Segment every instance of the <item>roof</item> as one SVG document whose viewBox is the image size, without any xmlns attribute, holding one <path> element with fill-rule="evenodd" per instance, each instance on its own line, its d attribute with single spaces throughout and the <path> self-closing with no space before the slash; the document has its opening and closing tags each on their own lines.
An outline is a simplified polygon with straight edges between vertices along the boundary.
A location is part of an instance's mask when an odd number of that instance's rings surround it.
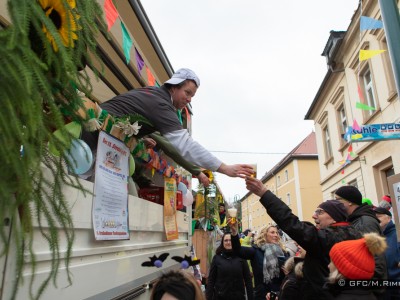
<svg viewBox="0 0 400 300">
<path fill-rule="evenodd" d="M 268 179 L 272 177 L 278 172 L 291 162 L 296 159 L 317 159 L 318 157 L 315 132 L 312 132 L 304 139 L 289 153 L 277 164 L 261 178 L 261 181 L 265 183 Z M 251 194 L 249 191 L 241 200 L 241 201 Z"/>
</svg>

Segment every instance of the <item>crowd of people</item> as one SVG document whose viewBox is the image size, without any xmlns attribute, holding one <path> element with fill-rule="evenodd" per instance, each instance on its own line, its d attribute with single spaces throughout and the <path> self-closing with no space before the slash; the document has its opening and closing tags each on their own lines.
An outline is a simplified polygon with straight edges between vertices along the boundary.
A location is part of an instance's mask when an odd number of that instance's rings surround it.
<svg viewBox="0 0 400 300">
<path fill-rule="evenodd" d="M 200 170 L 204 168 L 231 176 L 245 178 L 247 190 L 260 197 L 260 201 L 276 225 L 265 226 L 254 238 L 254 232 L 247 229 L 240 240 L 238 224 L 225 215 L 225 206 L 219 205 L 219 227 L 228 227 L 229 231 L 221 231 L 222 239 L 212 259 L 205 295 L 201 290 L 199 285 L 190 274 L 181 270 L 167 273 L 160 278 L 153 289 L 151 299 L 169 300 L 178 299 L 236 300 L 293 299 L 400 299 L 400 288 L 392 289 L 381 286 L 373 288 L 348 286 L 348 280 L 367 280 L 376 279 L 380 284 L 385 280 L 394 280 L 400 283 L 400 255 L 395 226 L 392 220 L 391 199 L 386 194 L 376 208 L 371 201 L 363 198 L 359 190 L 353 186 L 341 186 L 335 193 L 335 198 L 320 203 L 313 214 L 314 224 L 300 220 L 283 201 L 276 196 L 259 180 L 250 176 L 254 169 L 249 165 L 243 164 L 229 165 L 225 164 L 191 138 L 187 131 L 183 127 L 179 116 L 182 109 L 190 103 L 200 85 L 200 80 L 191 69 L 179 69 L 162 87 L 149 87 L 133 90 L 114 98 L 98 107 L 96 113 L 100 114 L 105 111 L 113 117 L 134 116 L 138 114 L 145 119 L 137 138 L 148 137 L 152 148 L 157 144 L 151 134 L 158 133 L 164 139 L 156 139 L 159 145 L 166 153 L 192 171 L 202 184 L 208 186 L 209 180 Z M 96 148 L 97 138 L 95 133 L 84 132 L 83 138 L 92 148 Z M 290 237 L 295 249 L 282 242 L 281 236 L 283 232 Z"/>
</svg>

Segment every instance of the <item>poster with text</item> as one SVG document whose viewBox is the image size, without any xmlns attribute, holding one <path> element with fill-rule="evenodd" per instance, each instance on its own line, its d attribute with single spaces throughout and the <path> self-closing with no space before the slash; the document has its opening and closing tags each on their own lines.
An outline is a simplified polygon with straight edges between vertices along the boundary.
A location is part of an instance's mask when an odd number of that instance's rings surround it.
<svg viewBox="0 0 400 300">
<path fill-rule="evenodd" d="M 129 160 L 130 152 L 126 145 L 121 141 L 102 131 L 99 135 L 95 171 L 95 176 L 94 193 L 92 215 L 94 231 L 96 240 L 122 240 L 129 239 L 128 201 L 128 186 Z"/>
<path fill-rule="evenodd" d="M 164 178 L 165 182 L 164 183 L 164 224 L 166 235 L 166 239 L 171 240 L 178 239 L 179 236 L 176 218 L 176 182 L 174 178 Z"/>
</svg>

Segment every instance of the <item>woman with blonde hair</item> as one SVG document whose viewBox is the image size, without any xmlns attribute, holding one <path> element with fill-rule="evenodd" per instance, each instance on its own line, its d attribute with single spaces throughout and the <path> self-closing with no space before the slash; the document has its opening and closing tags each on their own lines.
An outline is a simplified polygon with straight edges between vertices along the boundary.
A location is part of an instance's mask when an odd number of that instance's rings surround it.
<svg viewBox="0 0 400 300">
<path fill-rule="evenodd" d="M 241 258 L 250 260 L 253 272 L 254 280 L 254 300 L 265 300 L 268 292 L 275 291 L 279 291 L 284 275 L 281 269 L 284 262 L 289 255 L 284 246 L 281 242 L 277 227 L 274 225 L 269 225 L 261 229 L 255 240 L 255 244 L 250 247 L 242 247 L 238 244 L 234 243 L 232 246 L 235 253 Z"/>
<path fill-rule="evenodd" d="M 193 275 L 183 270 L 174 270 L 168 272 L 164 274 L 158 279 L 153 288 L 150 300 L 205 300 L 205 298 L 198 283 L 196 281 Z"/>
</svg>

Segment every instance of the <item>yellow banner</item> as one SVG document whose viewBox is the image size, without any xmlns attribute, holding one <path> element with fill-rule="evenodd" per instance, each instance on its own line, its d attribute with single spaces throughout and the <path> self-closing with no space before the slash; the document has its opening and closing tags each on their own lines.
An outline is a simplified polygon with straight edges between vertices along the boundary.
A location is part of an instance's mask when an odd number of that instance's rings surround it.
<svg viewBox="0 0 400 300">
<path fill-rule="evenodd" d="M 361 61 L 366 60 L 375 56 L 381 53 L 387 51 L 385 50 L 360 50 L 359 55 L 359 60 Z"/>
<path fill-rule="evenodd" d="M 168 178 L 164 177 L 164 224 L 166 235 L 166 240 L 171 240 L 178 239 L 179 236 L 177 223 L 176 218 L 176 182 L 174 178 Z"/>
</svg>

